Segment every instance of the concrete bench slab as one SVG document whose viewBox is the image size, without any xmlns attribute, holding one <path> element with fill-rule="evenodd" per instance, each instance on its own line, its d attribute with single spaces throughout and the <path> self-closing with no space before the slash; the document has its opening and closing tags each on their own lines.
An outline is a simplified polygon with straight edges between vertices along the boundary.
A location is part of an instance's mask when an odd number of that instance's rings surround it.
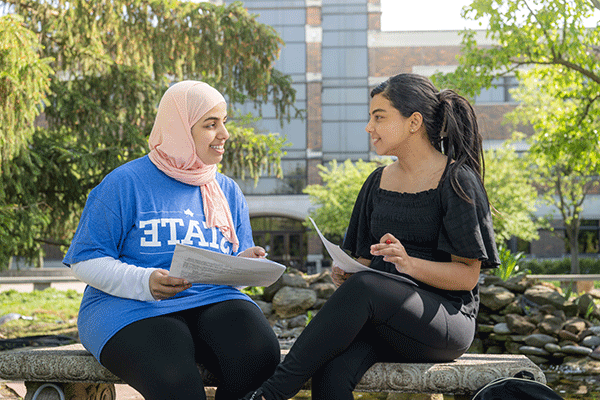
<svg viewBox="0 0 600 400">
<path fill-rule="evenodd" d="M 458 397 L 472 395 L 478 388 L 499 377 L 509 377 L 522 370 L 530 371 L 538 382 L 546 383 L 546 379 L 541 369 L 524 355 L 466 354 L 454 361 L 446 363 L 378 363 L 370 368 L 357 386 L 356 391 L 365 392 L 387 392 L 437 394 L 450 394 Z M 8 381 L 25 381 L 27 392 L 26 400 L 36 400 L 35 394 L 37 390 L 39 400 L 40 388 L 45 385 L 42 391 L 62 391 L 65 395 L 47 395 L 44 399 L 115 399 L 114 384 L 125 383 L 98 363 L 88 351 L 80 344 L 46 348 L 32 348 L 18 349 L 0 352 L 0 379 Z M 200 367 L 205 386 L 216 386 L 217 382 L 209 372 Z M 282 353 L 282 359 L 287 353 L 286 349 Z"/>
</svg>

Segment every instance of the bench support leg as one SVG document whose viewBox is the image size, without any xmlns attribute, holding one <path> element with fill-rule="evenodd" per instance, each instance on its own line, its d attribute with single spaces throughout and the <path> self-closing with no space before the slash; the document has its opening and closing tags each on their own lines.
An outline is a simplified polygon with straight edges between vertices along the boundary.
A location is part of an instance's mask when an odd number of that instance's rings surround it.
<svg viewBox="0 0 600 400">
<path fill-rule="evenodd" d="M 24 400 L 116 400 L 116 393 L 114 384 L 98 383 L 56 383 L 34 382 L 29 381 L 24 383 L 27 390 L 26 395 Z"/>
</svg>

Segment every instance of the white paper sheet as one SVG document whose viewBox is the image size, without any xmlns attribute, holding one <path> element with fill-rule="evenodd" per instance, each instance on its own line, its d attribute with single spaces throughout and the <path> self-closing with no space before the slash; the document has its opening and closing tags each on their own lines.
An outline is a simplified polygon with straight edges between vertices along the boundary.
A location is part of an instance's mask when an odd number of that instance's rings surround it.
<svg viewBox="0 0 600 400">
<path fill-rule="evenodd" d="M 235 286 L 268 286 L 277 281 L 286 269 L 284 265 L 262 258 L 249 258 L 233 256 L 185 245 L 177 244 L 174 252 L 169 275 L 186 279 L 191 283 L 198 283 L 217 284 Z"/>
<path fill-rule="evenodd" d="M 366 271 L 378 273 L 417 286 L 415 282 L 402 276 L 374 269 L 363 265 L 347 254 L 337 245 L 327 240 L 321 232 L 313 219 L 309 217 L 323 243 L 333 260 L 334 264 L 347 273 L 354 273 L 362 271 Z"/>
</svg>

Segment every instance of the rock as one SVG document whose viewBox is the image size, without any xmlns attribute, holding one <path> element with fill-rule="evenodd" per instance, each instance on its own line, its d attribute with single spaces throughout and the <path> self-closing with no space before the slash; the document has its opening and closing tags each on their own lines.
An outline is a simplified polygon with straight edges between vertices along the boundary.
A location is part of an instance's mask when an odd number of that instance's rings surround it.
<svg viewBox="0 0 600 400">
<path fill-rule="evenodd" d="M 586 321 L 579 318 L 575 318 L 577 319 L 572 319 L 566 322 L 564 325 L 563 329 L 564 329 L 576 335 L 578 335 L 582 332 L 587 328 L 587 324 Z"/>
<path fill-rule="evenodd" d="M 315 283 L 333 283 L 331 276 L 330 270 L 326 270 L 318 274 L 308 275 L 304 276 L 305 281 L 306 281 L 309 286 Z"/>
<path fill-rule="evenodd" d="M 593 350 L 587 347 L 581 346 L 573 346 L 569 345 L 567 346 L 563 346 L 561 349 L 562 352 L 567 354 L 574 355 L 588 356 Z"/>
<path fill-rule="evenodd" d="M 587 329 L 589 330 L 595 335 L 600 336 L 600 326 L 591 326 Z"/>
<path fill-rule="evenodd" d="M 556 307 L 550 304 L 547 304 L 540 306 L 539 309 L 541 313 L 549 315 L 555 315 L 556 311 L 557 311 Z"/>
<path fill-rule="evenodd" d="M 15 320 L 21 319 L 22 315 L 17 313 L 9 313 L 0 317 L 0 325 L 4 324 L 10 321 Z"/>
<path fill-rule="evenodd" d="M 541 334 L 534 334 L 527 336 L 524 340 L 525 344 L 529 346 L 533 346 L 543 348 L 546 344 L 551 343 L 557 343 L 557 339 L 554 337 L 549 335 Z"/>
<path fill-rule="evenodd" d="M 561 346 L 558 345 L 554 343 L 546 343 L 543 347 L 545 350 L 551 353 L 557 353 L 561 351 Z"/>
<path fill-rule="evenodd" d="M 504 284 L 501 278 L 495 275 L 485 275 L 484 277 L 484 281 L 482 287 L 488 287 L 494 285 L 496 286 Z"/>
<path fill-rule="evenodd" d="M 547 315 L 537 326 L 537 327 L 542 333 L 551 335 L 562 329 L 565 322 L 562 318 L 556 317 L 551 315 Z"/>
<path fill-rule="evenodd" d="M 274 332 L 278 338 L 282 338 L 283 330 L 278 326 L 273 326 L 272 328 Z"/>
<path fill-rule="evenodd" d="M 526 355 L 530 360 L 536 364 L 540 365 L 541 364 L 545 364 L 549 363 L 549 360 L 546 358 L 538 356 L 532 355 Z"/>
<path fill-rule="evenodd" d="M 597 348 L 591 352 L 588 356 L 596 360 L 600 360 L 600 347 Z"/>
<path fill-rule="evenodd" d="M 273 310 L 272 308 L 272 304 L 268 302 L 260 300 L 254 300 L 255 302 L 260 308 L 264 315 L 268 317 L 269 316 L 271 315 Z"/>
<path fill-rule="evenodd" d="M 580 343 L 581 345 L 587 347 L 594 349 L 598 348 L 600 345 L 600 337 L 596 336 L 586 336 Z"/>
<path fill-rule="evenodd" d="M 502 286 L 514 293 L 520 293 L 520 294 L 524 293 L 527 288 L 533 286 L 533 280 L 527 279 L 525 275 L 519 275 L 508 279 L 506 282 L 497 283 L 498 286 Z"/>
<path fill-rule="evenodd" d="M 302 275 L 289 274 L 285 274 L 280 278 L 282 278 L 282 282 L 283 286 L 301 288 L 308 288 L 308 284 L 305 280 Z"/>
<path fill-rule="evenodd" d="M 303 314 L 292 318 L 289 320 L 287 325 L 289 330 L 290 329 L 300 327 L 304 328 L 306 326 L 308 319 L 307 315 Z"/>
<path fill-rule="evenodd" d="M 510 341 L 506 341 L 508 342 L 505 342 L 505 347 L 507 351 L 511 354 L 520 354 L 520 347 L 522 347 L 522 344 L 520 343 Z"/>
<path fill-rule="evenodd" d="M 510 335 L 508 334 L 501 334 L 493 333 L 489 335 L 488 339 L 502 345 L 503 348 L 504 346 L 504 344 L 503 343 L 508 341 L 510 339 Z"/>
<path fill-rule="evenodd" d="M 478 327 L 478 331 L 484 333 L 490 333 L 494 331 L 494 325 L 484 324 L 479 324 Z"/>
<path fill-rule="evenodd" d="M 278 291 L 273 298 L 273 311 L 281 318 L 290 318 L 304 313 L 313 306 L 316 301 L 317 297 L 314 291 L 309 289 L 291 287 L 285 286 Z"/>
<path fill-rule="evenodd" d="M 528 289 L 524 292 L 524 296 L 526 299 L 539 305 L 551 305 L 559 309 L 564 309 L 565 305 L 567 301 L 563 296 L 559 294 L 557 290 L 554 290 L 545 285 L 537 284 Z"/>
<path fill-rule="evenodd" d="M 519 351 L 523 354 L 527 355 L 531 355 L 543 357 L 547 357 L 551 355 L 552 354 L 542 348 L 537 347 L 533 346 L 520 346 Z"/>
<path fill-rule="evenodd" d="M 502 308 L 511 303 L 514 299 L 515 295 L 507 289 L 503 287 L 497 286 L 492 285 L 492 286 L 480 288 L 480 298 L 481 304 L 493 311 L 496 311 Z"/>
<path fill-rule="evenodd" d="M 507 324 L 505 323 L 499 323 L 495 325 L 494 324 L 493 332 L 500 335 L 507 335 L 511 333 L 511 332 Z"/>
<path fill-rule="evenodd" d="M 524 313 L 523 309 L 518 299 L 509 304 L 501 310 L 499 311 L 503 314 L 506 315 L 510 314 L 523 315 Z"/>
<path fill-rule="evenodd" d="M 468 351 L 469 353 L 473 353 L 480 354 L 484 352 L 484 345 L 482 340 L 478 338 L 475 338 L 472 343 Z"/>
<path fill-rule="evenodd" d="M 268 302 L 272 302 L 273 298 L 278 291 L 283 287 L 283 276 L 286 276 L 285 272 L 278 280 L 271 285 L 267 287 L 264 288 L 263 293 L 263 300 Z"/>
<path fill-rule="evenodd" d="M 491 316 L 490 314 L 490 319 L 495 323 L 493 324 L 501 323 L 505 323 L 506 321 L 506 320 L 505 316 L 500 315 L 496 314 L 492 314 Z"/>
<path fill-rule="evenodd" d="M 559 331 L 558 332 L 558 337 L 563 340 L 567 340 L 572 341 L 576 343 L 578 343 L 579 339 L 578 336 L 566 330 L 561 330 Z"/>
<path fill-rule="evenodd" d="M 584 316 L 591 314 L 598 314 L 598 306 L 594 302 L 594 298 L 590 294 L 586 293 L 579 297 L 577 303 L 579 315 Z"/>
<path fill-rule="evenodd" d="M 317 299 L 315 303 L 312 307 L 313 310 L 317 310 L 321 309 L 324 304 L 326 303 L 327 299 L 325 299 L 317 298 Z"/>
<path fill-rule="evenodd" d="M 527 335 L 531 333 L 537 327 L 533 323 L 529 322 L 526 318 L 520 315 L 514 314 L 506 314 L 506 324 L 510 332 L 515 333 L 521 335 Z"/>
<path fill-rule="evenodd" d="M 599 336 L 594 334 L 591 330 L 587 329 L 585 329 L 585 330 L 581 332 L 577 335 L 579 340 L 580 341 L 581 341 L 585 338 L 589 336 Z"/>
<path fill-rule="evenodd" d="M 332 283 L 317 282 L 311 285 L 310 284 L 310 289 L 314 290 L 318 298 L 324 299 L 328 299 L 335 292 L 336 288 L 336 286 Z"/>
<path fill-rule="evenodd" d="M 488 354 L 503 354 L 504 352 L 504 348 L 500 346 L 495 346 L 489 346 L 486 351 L 485 353 Z"/>
</svg>

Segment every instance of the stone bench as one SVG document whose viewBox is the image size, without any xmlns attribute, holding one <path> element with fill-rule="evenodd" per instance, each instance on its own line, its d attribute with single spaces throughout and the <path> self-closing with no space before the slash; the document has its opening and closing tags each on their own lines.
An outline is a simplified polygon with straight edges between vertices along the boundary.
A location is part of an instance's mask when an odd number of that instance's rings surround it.
<svg viewBox="0 0 600 400">
<path fill-rule="evenodd" d="M 55 399 L 78 400 L 98 399 L 107 400 L 116 399 L 114 384 L 124 383 L 95 360 L 92 355 L 79 344 L 46 348 L 28 348 L 11 350 L 0 352 L 0 379 L 7 381 L 24 381 L 27 391 L 25 400 L 51 400 Z M 363 377 L 355 391 L 362 392 L 388 392 L 455 395 L 454 399 L 466 399 L 480 387 L 497 378 L 512 376 L 523 369 L 533 373 L 537 381 L 546 383 L 545 375 L 539 367 L 523 355 L 466 354 L 454 361 L 446 363 L 378 363 L 371 367 Z M 211 374 L 200 368 L 205 386 L 216 386 L 217 382 Z M 282 359 L 288 351 L 282 350 Z"/>
</svg>

